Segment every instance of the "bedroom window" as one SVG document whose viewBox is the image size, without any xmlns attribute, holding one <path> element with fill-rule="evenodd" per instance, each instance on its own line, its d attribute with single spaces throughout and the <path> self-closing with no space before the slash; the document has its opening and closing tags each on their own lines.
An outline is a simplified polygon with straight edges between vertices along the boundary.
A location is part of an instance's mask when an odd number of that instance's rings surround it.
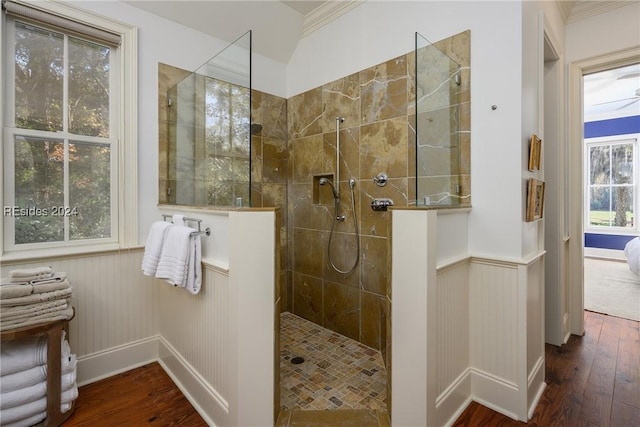
<svg viewBox="0 0 640 427">
<path fill-rule="evenodd" d="M 637 138 L 600 140 L 596 139 L 586 143 L 587 187 L 586 201 L 587 205 L 587 214 L 586 223 L 588 228 L 601 230 L 632 231 L 637 230 L 637 177 L 636 164 Z"/>
<path fill-rule="evenodd" d="M 135 79 L 125 80 L 128 72 L 136 69 L 124 53 L 132 45 L 135 29 L 117 24 L 70 6 L 47 2 L 35 5 L 9 0 L 3 6 L 2 26 L 4 63 L 0 70 L 3 82 L 2 94 L 4 99 L 3 144 L 4 193 L 3 198 L 3 239 L 5 252 L 56 249 L 92 245 L 101 246 L 125 243 L 133 237 L 123 229 L 124 197 L 131 198 L 132 191 L 123 185 L 123 178 L 133 176 L 130 169 L 136 153 L 132 136 L 135 129 L 134 96 L 126 95 L 125 88 L 131 89 Z M 136 203 L 131 203 L 126 212 L 136 213 Z M 133 159 L 125 160 L 124 154 L 129 154 Z M 125 121 L 124 111 L 130 111 Z"/>
</svg>

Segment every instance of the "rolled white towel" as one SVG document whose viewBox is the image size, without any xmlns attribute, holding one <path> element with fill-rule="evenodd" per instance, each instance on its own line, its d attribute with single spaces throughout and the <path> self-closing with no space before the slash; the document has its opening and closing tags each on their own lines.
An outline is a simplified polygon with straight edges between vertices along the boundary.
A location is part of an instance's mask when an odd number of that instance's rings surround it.
<svg viewBox="0 0 640 427">
<path fill-rule="evenodd" d="M 29 403 L 38 400 L 46 395 L 47 391 L 47 385 L 46 380 L 31 386 L 26 387 L 10 392 L 0 394 L 0 409 L 4 411 L 4 410 Z"/>
<path fill-rule="evenodd" d="M 29 337 L 3 342 L 0 352 L 0 376 L 4 377 L 6 375 L 17 373 L 37 366 L 46 364 L 47 358 L 47 338 L 45 335 Z M 63 331 L 61 339 L 61 356 L 63 360 L 63 370 L 65 363 L 72 363 L 69 359 L 72 355 L 70 349 L 69 343 L 66 339 L 66 333 Z"/>
<path fill-rule="evenodd" d="M 0 412 L 0 425 L 4 426 L 36 415 L 46 410 L 47 406 L 47 399 L 46 396 L 37 400 L 18 406 L 6 409 Z M 77 384 L 74 385 L 61 393 L 61 409 L 63 413 L 70 409 L 70 405 L 63 405 L 72 403 L 78 396 Z"/>
<path fill-rule="evenodd" d="M 142 270 L 144 275 L 151 276 L 155 274 L 161 254 L 167 230 L 173 225 L 171 223 L 164 221 L 159 221 L 152 224 L 145 246 L 142 263 Z"/>
<path fill-rule="evenodd" d="M 46 363 L 47 345 L 47 337 L 43 335 L 3 342 L 0 352 L 0 375 L 5 375 L 14 373 L 28 369 Z"/>
<path fill-rule="evenodd" d="M 22 371 L 19 371 L 12 374 L 4 375 L 0 378 L 0 394 L 10 393 L 10 392 L 34 385 L 46 380 L 47 370 L 45 365 L 39 365 Z"/>
<path fill-rule="evenodd" d="M 46 419 L 47 415 L 46 411 L 45 411 L 23 419 L 10 423 L 2 423 L 3 427 L 30 427 L 40 423 Z M 61 409 L 64 406 L 64 405 L 61 405 Z M 66 406 L 70 404 L 65 404 Z"/>
<path fill-rule="evenodd" d="M 29 369 L 0 377 L 0 393 L 4 394 L 40 383 L 46 380 L 47 376 L 47 366 L 44 364 Z M 61 365 L 62 383 L 62 389 L 68 388 L 76 381 L 77 371 L 77 359 L 75 354 L 62 355 Z"/>
</svg>

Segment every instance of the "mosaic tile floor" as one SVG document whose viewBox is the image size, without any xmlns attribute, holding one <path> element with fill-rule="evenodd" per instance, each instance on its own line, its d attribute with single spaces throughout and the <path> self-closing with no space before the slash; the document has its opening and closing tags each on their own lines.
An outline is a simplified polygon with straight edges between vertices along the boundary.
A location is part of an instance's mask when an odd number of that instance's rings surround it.
<svg viewBox="0 0 640 427">
<path fill-rule="evenodd" d="M 297 409 L 308 410 L 369 409 L 386 410 L 387 404 L 386 372 L 380 352 L 351 339 L 328 330 L 288 312 L 281 313 L 281 353 L 280 358 L 281 380 L 281 409 L 288 410 Z M 296 357 L 302 357 L 306 360 L 300 364 L 295 364 L 290 361 Z"/>
</svg>

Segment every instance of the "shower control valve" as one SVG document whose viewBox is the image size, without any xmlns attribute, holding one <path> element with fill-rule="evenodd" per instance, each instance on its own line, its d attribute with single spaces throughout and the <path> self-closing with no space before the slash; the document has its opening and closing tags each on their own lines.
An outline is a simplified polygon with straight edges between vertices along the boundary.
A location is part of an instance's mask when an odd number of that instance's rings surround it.
<svg viewBox="0 0 640 427">
<path fill-rule="evenodd" d="M 387 211 L 387 208 L 394 205 L 394 201 L 388 198 L 376 198 L 371 201 L 371 206 L 372 210 L 377 211 Z"/>
<path fill-rule="evenodd" d="M 379 173 L 373 178 L 373 180 L 376 184 L 377 185 L 381 187 L 385 186 L 387 184 L 388 178 L 387 174 L 383 172 Z"/>
</svg>

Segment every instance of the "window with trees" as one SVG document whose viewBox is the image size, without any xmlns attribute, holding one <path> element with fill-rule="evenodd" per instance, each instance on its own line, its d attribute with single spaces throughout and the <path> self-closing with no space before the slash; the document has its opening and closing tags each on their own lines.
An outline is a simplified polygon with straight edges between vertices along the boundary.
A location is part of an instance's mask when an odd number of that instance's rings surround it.
<svg viewBox="0 0 640 427">
<path fill-rule="evenodd" d="M 637 193 L 636 188 L 637 172 L 634 165 L 637 147 L 636 139 L 621 139 L 600 141 L 596 140 L 586 142 L 587 170 L 588 185 L 586 198 L 587 206 L 587 228 L 598 229 L 637 230 L 637 225 L 635 208 L 637 205 Z"/>
<path fill-rule="evenodd" d="M 103 28 L 111 22 L 65 5 L 46 2 L 43 6 L 71 13 L 72 17 L 53 13 L 47 9 L 32 8 L 25 3 L 8 1 L 2 23 L 4 62 L 2 67 L 4 108 L 3 121 L 4 214 L 3 233 L 5 251 L 55 248 L 66 246 L 119 243 L 124 235 L 121 229 L 123 206 L 119 205 L 124 192 L 121 178 L 126 176 L 121 154 L 134 152 L 131 147 L 125 150 L 133 125 L 124 126 L 122 111 L 133 98 L 125 97 L 123 88 L 132 86 L 121 81 L 124 69 L 121 41 L 127 29 L 121 26 L 111 33 Z M 74 20 L 75 15 L 88 19 L 90 23 Z"/>
</svg>

